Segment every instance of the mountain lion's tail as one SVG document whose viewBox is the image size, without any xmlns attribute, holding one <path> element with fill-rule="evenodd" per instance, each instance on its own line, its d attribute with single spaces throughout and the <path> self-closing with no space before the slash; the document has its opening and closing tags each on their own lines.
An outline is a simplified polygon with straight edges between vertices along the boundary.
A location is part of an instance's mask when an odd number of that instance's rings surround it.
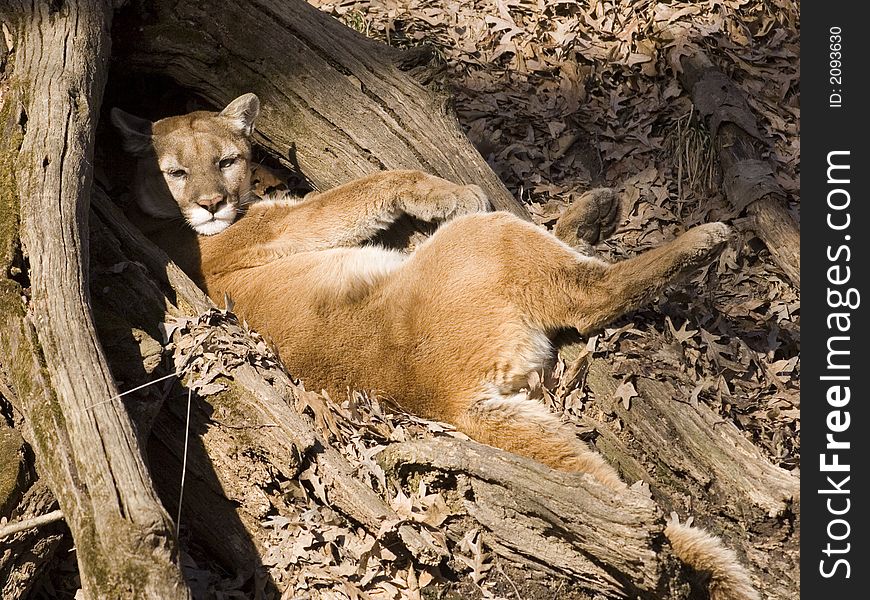
<svg viewBox="0 0 870 600">
<path fill-rule="evenodd" d="M 664 532 L 671 544 L 674 554 L 685 563 L 707 579 L 707 586 L 710 600 L 761 600 L 758 592 L 753 588 L 748 571 L 739 561 L 734 551 L 726 547 L 720 539 L 699 528 L 690 526 L 691 519 L 682 525 L 673 512 Z"/>
</svg>

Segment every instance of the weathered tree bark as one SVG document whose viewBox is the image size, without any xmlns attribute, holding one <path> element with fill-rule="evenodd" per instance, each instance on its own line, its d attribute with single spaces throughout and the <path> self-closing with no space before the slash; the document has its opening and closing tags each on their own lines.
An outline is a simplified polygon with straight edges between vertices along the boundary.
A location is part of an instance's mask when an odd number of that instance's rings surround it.
<svg viewBox="0 0 870 600">
<path fill-rule="evenodd" d="M 18 430 L 6 424 L 3 419 L 0 419 L 0 468 L 0 518 L 7 517 L 11 514 L 12 510 L 18 503 L 23 492 L 27 486 L 27 466 L 24 442 Z M 0 402 L 2 402 L 2 395 L 0 395 Z"/>
<path fill-rule="evenodd" d="M 56 524 L 56 516 L 50 525 L 32 526 L 53 513 L 57 514 L 57 504 L 54 496 L 42 480 L 36 479 L 32 462 L 33 458 L 19 430 L 23 424 L 18 414 L 13 411 L 11 418 L 16 427 L 7 425 L 4 419 L 0 417 L 0 597 L 13 599 L 26 596 L 50 563 L 66 529 L 63 525 Z M 0 377 L 0 410 L 7 414 L 10 407 L 7 398 L 13 396 Z"/>
<path fill-rule="evenodd" d="M 447 95 L 437 95 L 399 69 L 403 54 L 387 46 L 368 39 L 301 0 L 290 0 L 280 3 L 250 0 L 221 4 L 220 10 L 197 4 L 162 1 L 148 3 L 146 27 L 137 13 L 123 33 L 119 50 L 125 63 L 136 69 L 168 75 L 184 87 L 197 92 L 216 106 L 222 106 L 242 93 L 255 92 L 263 105 L 255 139 L 288 167 L 300 169 L 316 190 L 328 189 L 381 169 L 419 169 L 459 183 L 480 184 L 496 208 L 529 218 L 526 210 L 509 192 L 462 133 L 454 116 L 447 111 Z"/>
<path fill-rule="evenodd" d="M 800 233 L 798 225 L 786 208 L 786 195 L 775 179 L 769 162 L 762 159 L 766 146 L 757 128 L 756 120 L 742 93 L 735 84 L 716 68 L 704 54 L 699 52 L 682 58 L 680 80 L 712 132 L 723 174 L 726 197 L 735 208 L 746 211 L 754 220 L 756 233 L 765 244 L 775 261 L 796 288 L 800 289 Z"/>
<path fill-rule="evenodd" d="M 8 56 L 11 73 L 0 106 L 4 134 L 0 143 L 0 192 L 3 206 L 0 251 L 0 359 L 2 375 L 14 403 L 27 420 L 26 437 L 36 453 L 39 471 L 52 488 L 74 537 L 83 588 L 89 598 L 184 598 L 189 596 L 177 563 L 171 523 L 154 492 L 127 413 L 118 402 L 100 402 L 118 394 L 91 322 L 85 265 L 87 210 L 93 152 L 93 139 L 109 53 L 112 6 L 104 0 L 82 0 L 59 3 L 4 2 L 0 16 L 14 46 Z"/>
<path fill-rule="evenodd" d="M 455 496 L 447 504 L 463 506 L 468 515 L 488 532 L 487 542 L 498 554 L 571 578 L 608 597 L 679 598 L 688 592 L 679 585 L 685 582 L 678 561 L 667 551 L 661 512 L 649 496 L 648 490 L 630 489 L 617 493 L 581 475 L 561 473 L 527 459 L 483 445 L 456 439 L 435 439 L 390 445 L 378 458 L 390 474 L 401 479 L 403 473 L 435 472 L 448 476 L 449 485 L 441 488 Z"/>
</svg>

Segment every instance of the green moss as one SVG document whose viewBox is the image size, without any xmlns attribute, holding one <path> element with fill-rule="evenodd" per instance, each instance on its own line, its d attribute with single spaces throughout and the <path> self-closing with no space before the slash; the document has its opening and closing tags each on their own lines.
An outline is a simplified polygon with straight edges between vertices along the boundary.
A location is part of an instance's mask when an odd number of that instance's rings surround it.
<svg viewBox="0 0 870 600">
<path fill-rule="evenodd" d="M 18 113 L 14 94 L 8 94 L 0 109 L 0 123 L 3 131 L 7 132 L 0 141 L 0 276 L 6 276 L 11 265 L 18 242 L 20 218 L 20 206 L 16 175 L 16 162 L 24 137 L 24 130 L 18 122 Z"/>
<path fill-rule="evenodd" d="M 242 394 L 246 392 L 237 390 L 237 385 L 229 378 L 224 375 L 220 375 L 214 379 L 214 383 L 220 383 L 226 385 L 227 389 L 217 393 L 207 396 L 209 401 L 215 408 L 220 407 L 224 407 L 233 412 L 238 411 L 242 402 Z"/>
<path fill-rule="evenodd" d="M 48 377 L 45 366 L 45 360 L 32 328 L 27 323 L 22 298 L 24 291 L 17 281 L 9 278 L 10 272 L 20 240 L 20 199 L 16 173 L 26 129 L 20 121 L 20 104 L 27 101 L 14 86 L 14 80 L 1 81 L 4 101 L 0 104 L 0 127 L 5 133 L 0 139 L 0 357 L 20 403 L 26 414 L 37 445 L 50 449 L 56 431 L 54 423 L 63 423 L 64 419 L 55 401 L 44 402 Z M 10 59 L 6 72 L 13 66 Z"/>
<path fill-rule="evenodd" d="M 4 457 L 0 464 L 0 516 L 9 516 L 8 512 L 17 502 L 19 491 L 18 487 L 23 475 L 21 452 L 23 444 L 23 439 L 18 431 L 0 422 L 0 457 Z"/>
<path fill-rule="evenodd" d="M 222 375 L 215 378 L 215 383 L 221 383 L 227 386 L 225 390 L 208 396 L 204 399 L 217 411 L 220 410 L 229 415 L 243 415 L 248 414 L 247 408 L 247 404 L 241 396 L 247 393 L 242 389 L 233 381 Z M 255 447 L 254 442 L 246 428 L 239 428 L 233 431 L 233 436 L 239 448 L 251 447 Z"/>
<path fill-rule="evenodd" d="M 42 350 L 33 330 L 28 324 L 25 317 L 25 308 L 21 300 L 23 289 L 14 281 L 0 277 L 0 354 L 6 374 L 15 390 L 20 407 L 27 419 L 37 447 L 45 452 L 54 447 L 56 432 L 65 427 L 65 418 L 50 386 L 47 368 Z"/>
<path fill-rule="evenodd" d="M 16 392 L 19 397 L 24 397 L 30 394 L 33 390 L 32 374 L 27 360 L 22 360 L 28 349 L 31 333 L 26 326 L 24 309 L 21 299 L 23 289 L 14 281 L 0 278 L 0 327 L 2 331 L 0 335 L 0 356 L 4 357 L 4 364 L 7 372 L 16 386 Z"/>
</svg>

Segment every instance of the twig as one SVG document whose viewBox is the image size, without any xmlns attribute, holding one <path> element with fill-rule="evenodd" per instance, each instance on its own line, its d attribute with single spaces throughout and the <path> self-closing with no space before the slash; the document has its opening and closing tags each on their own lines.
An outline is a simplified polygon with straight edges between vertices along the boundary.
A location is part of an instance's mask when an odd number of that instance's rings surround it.
<svg viewBox="0 0 870 600">
<path fill-rule="evenodd" d="M 14 522 L 0 528 L 0 539 L 8 537 L 25 530 L 37 528 L 58 521 L 63 520 L 64 516 L 62 510 L 56 510 L 49 513 L 32 518 Z"/>
<path fill-rule="evenodd" d="M 517 600 L 522 600 L 522 596 L 521 596 L 518 588 L 510 577 L 506 573 L 502 567 L 500 559 L 495 561 L 495 566 L 498 572 L 505 578 L 512 588 L 516 596 Z"/>
</svg>

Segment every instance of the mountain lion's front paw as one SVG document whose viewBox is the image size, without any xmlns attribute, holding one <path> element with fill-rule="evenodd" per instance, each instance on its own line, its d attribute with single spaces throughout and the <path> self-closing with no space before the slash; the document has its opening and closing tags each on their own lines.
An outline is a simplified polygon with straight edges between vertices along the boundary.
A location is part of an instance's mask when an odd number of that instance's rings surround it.
<svg viewBox="0 0 870 600">
<path fill-rule="evenodd" d="M 491 205 L 489 200 L 484 191 L 478 185 L 468 185 L 456 186 L 455 190 L 448 196 L 453 206 L 452 211 L 448 214 L 447 218 L 451 218 L 463 215 L 481 212 L 485 212 L 491 209 Z"/>
<path fill-rule="evenodd" d="M 426 221 L 439 221 L 448 220 L 462 215 L 488 211 L 491 206 L 489 201 L 482 189 L 476 185 L 457 185 L 442 179 L 433 177 L 417 184 L 414 197 L 405 200 L 405 211 L 413 217 Z"/>
</svg>

